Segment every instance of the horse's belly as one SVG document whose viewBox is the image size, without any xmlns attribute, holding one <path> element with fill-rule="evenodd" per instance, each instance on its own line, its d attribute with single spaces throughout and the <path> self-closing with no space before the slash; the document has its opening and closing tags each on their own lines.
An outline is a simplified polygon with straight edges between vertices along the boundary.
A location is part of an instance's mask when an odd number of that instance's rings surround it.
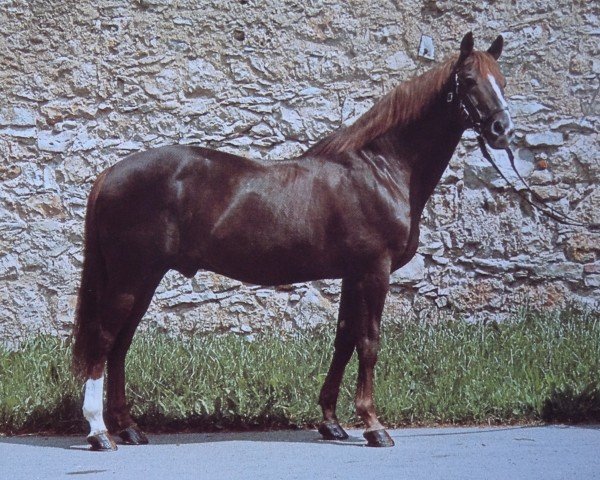
<svg viewBox="0 0 600 480">
<path fill-rule="evenodd" d="M 262 243 L 253 245 L 238 241 L 233 243 L 219 242 L 213 245 L 198 262 L 198 268 L 209 270 L 244 282 L 262 285 L 272 285 L 287 284 L 326 278 L 340 278 L 344 276 L 345 270 L 343 263 L 338 256 L 335 248 L 328 250 L 309 245 L 269 244 Z"/>
</svg>

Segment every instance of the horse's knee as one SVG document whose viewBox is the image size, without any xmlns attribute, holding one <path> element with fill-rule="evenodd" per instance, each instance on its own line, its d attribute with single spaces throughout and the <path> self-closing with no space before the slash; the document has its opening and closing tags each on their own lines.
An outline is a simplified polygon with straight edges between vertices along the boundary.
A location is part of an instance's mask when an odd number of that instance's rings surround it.
<svg viewBox="0 0 600 480">
<path fill-rule="evenodd" d="M 345 356 L 350 355 L 353 353 L 355 346 L 355 340 L 349 332 L 345 332 L 341 335 L 337 335 L 334 341 L 334 346 L 335 352 L 339 355 L 343 355 Z"/>
<path fill-rule="evenodd" d="M 365 366 L 374 366 L 376 363 L 378 358 L 379 344 L 379 339 L 374 339 L 366 337 L 360 339 L 357 343 L 356 347 L 359 357 L 359 361 Z"/>
</svg>

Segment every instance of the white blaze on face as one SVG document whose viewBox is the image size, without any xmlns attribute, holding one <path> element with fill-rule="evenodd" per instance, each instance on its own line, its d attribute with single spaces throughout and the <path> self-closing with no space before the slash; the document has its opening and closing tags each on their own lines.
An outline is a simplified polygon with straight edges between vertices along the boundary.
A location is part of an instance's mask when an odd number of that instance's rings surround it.
<svg viewBox="0 0 600 480">
<path fill-rule="evenodd" d="M 83 413 L 90 426 L 90 435 L 95 435 L 107 431 L 103 418 L 103 388 L 104 380 L 103 376 L 96 380 L 88 379 L 85 384 L 85 393 L 83 407 Z"/>
<path fill-rule="evenodd" d="M 508 105 L 499 86 L 496 81 L 495 77 L 489 73 L 487 77 L 492 87 L 492 88 L 495 93 L 502 108 L 507 110 L 507 114 L 509 119 L 509 124 L 507 130 L 512 131 L 514 127 L 510 114 L 508 111 Z"/>
</svg>

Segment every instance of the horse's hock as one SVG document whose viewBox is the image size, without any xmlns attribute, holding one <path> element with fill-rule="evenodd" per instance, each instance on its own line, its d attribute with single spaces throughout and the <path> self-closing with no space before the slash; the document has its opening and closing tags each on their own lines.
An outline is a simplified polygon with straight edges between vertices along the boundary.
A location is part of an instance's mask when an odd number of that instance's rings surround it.
<svg viewBox="0 0 600 480">
<path fill-rule="evenodd" d="M 443 2 L 330 2 L 303 7 L 293 2 L 173 2 L 159 0 L 111 2 L 109 7 L 89 1 L 56 5 L 36 0 L 7 2 L 0 7 L 0 89 L 0 248 L 0 338 L 11 344 L 35 332 L 70 333 L 82 258 L 82 236 L 86 197 L 97 174 L 129 153 L 165 144 L 203 145 L 254 158 L 282 158 L 297 155 L 318 139 L 366 111 L 379 96 L 401 82 L 432 67 L 431 61 L 417 56 L 422 32 L 434 38 L 436 63 L 451 53 L 468 28 L 486 45 L 501 32 L 506 41 L 501 63 L 508 80 L 507 95 L 516 126 L 515 146 L 519 171 L 549 204 L 584 221 L 600 221 L 598 132 L 600 64 L 597 59 L 598 16 L 593 2 L 570 6 L 555 0 L 515 5 L 503 4 L 481 10 L 476 1 L 450 5 Z M 466 135 L 424 212 L 419 253 L 407 266 L 393 275 L 385 316 L 435 318 L 457 311 L 471 318 L 501 318 L 522 304 L 550 309 L 572 303 L 594 307 L 600 300 L 599 236 L 540 217 L 504 188 L 502 180 L 481 156 L 474 138 Z M 340 291 L 340 281 L 325 281 L 268 289 L 250 286 L 208 273 L 199 273 L 192 281 L 172 272 L 161 284 L 144 325 L 181 333 L 216 330 L 250 334 L 269 325 L 285 328 L 305 327 L 334 318 Z M 499 154 L 501 166 L 509 166 Z"/>
</svg>

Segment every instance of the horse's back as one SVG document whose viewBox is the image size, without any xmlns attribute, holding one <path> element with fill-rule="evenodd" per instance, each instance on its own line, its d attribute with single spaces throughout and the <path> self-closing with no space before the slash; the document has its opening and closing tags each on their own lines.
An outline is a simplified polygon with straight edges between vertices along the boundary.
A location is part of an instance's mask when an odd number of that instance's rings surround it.
<svg viewBox="0 0 600 480">
<path fill-rule="evenodd" d="M 131 187 L 134 183 L 140 188 L 146 188 L 150 186 L 147 182 L 155 186 L 161 182 L 178 181 L 187 176 L 200 175 L 206 174 L 208 169 L 218 164 L 227 168 L 231 174 L 237 171 L 260 168 L 259 164 L 246 158 L 224 152 L 201 147 L 178 145 L 155 148 L 130 155 L 105 170 L 108 177 L 105 189 L 110 186 L 112 192 L 117 193 L 119 188 Z"/>
</svg>

